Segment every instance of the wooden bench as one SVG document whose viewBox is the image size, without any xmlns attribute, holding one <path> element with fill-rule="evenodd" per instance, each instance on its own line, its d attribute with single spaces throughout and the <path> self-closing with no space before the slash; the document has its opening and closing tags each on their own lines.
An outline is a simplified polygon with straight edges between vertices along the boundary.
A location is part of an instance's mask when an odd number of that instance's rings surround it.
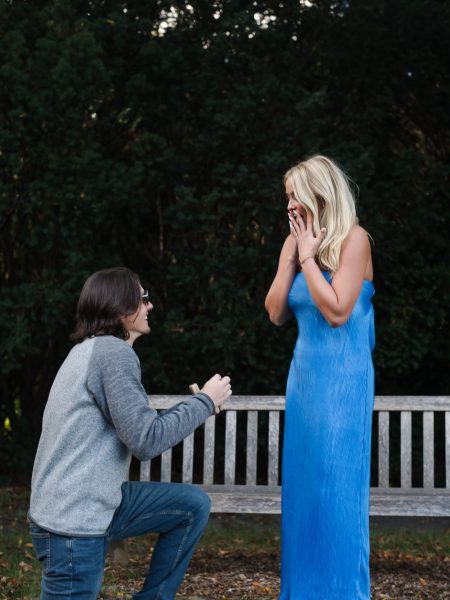
<svg viewBox="0 0 450 600">
<path fill-rule="evenodd" d="M 212 498 L 212 512 L 231 513 L 281 513 L 280 467 L 281 463 L 281 422 L 285 406 L 285 398 L 281 396 L 233 396 L 226 404 L 222 414 L 210 417 L 200 431 L 187 437 L 182 443 L 182 457 L 175 461 L 173 456 L 178 450 L 164 452 L 159 459 L 140 463 L 140 480 L 180 481 L 199 484 Z M 379 396 L 375 399 L 374 430 L 379 432 L 372 440 L 373 452 L 378 464 L 375 470 L 377 482 L 371 489 L 371 515 L 384 516 L 450 516 L 450 397 L 424 396 L 403 396 L 397 397 Z M 151 396 L 149 400 L 152 406 L 159 410 L 167 409 L 180 400 L 180 396 Z M 440 472 L 435 474 L 436 436 L 435 419 L 439 419 L 439 428 L 444 431 L 443 442 L 438 447 Z M 419 442 L 421 469 L 412 460 L 418 455 L 414 446 L 412 433 L 418 426 L 422 431 Z M 217 445 L 219 428 L 223 436 L 224 456 L 218 456 Z M 419 471 L 421 481 L 413 486 L 413 471 L 416 476 Z M 258 469 L 264 453 L 265 474 Z M 397 447 L 397 456 L 390 456 L 390 447 Z M 396 430 L 401 438 L 396 440 L 390 432 Z M 436 487 L 435 475 L 441 480 L 441 487 Z M 397 460 L 395 472 L 389 467 Z M 396 473 L 398 481 L 392 481 Z"/>
<path fill-rule="evenodd" d="M 204 425 L 182 442 L 181 455 L 172 460 L 178 448 L 168 450 L 158 458 L 140 464 L 140 480 L 180 481 L 199 484 L 212 498 L 212 512 L 229 513 L 281 513 L 280 467 L 282 450 L 281 421 L 285 406 L 285 398 L 281 396 L 233 396 L 225 405 L 224 413 L 209 418 Z M 450 517 L 450 397 L 426 396 L 407 396 L 393 397 L 379 396 L 375 398 L 374 431 L 379 431 L 372 439 L 372 454 L 377 460 L 376 476 L 377 484 L 371 487 L 370 514 L 374 516 L 405 516 Z M 443 431 L 443 443 L 440 449 L 440 463 L 443 469 L 440 478 L 446 487 L 435 486 L 435 417 L 440 419 L 440 426 Z M 420 454 L 421 461 L 421 486 L 413 486 L 413 471 L 417 473 L 417 465 L 413 464 L 413 426 L 422 430 Z M 180 396 L 149 396 L 149 402 L 156 410 L 165 410 L 181 400 Z M 125 565 L 129 561 L 126 541 L 112 543 L 111 552 L 114 561 Z M 216 452 L 219 428 L 224 437 L 221 446 L 224 450 L 223 457 Z M 391 459 L 397 459 L 397 482 L 392 481 Z M 398 457 L 391 457 L 390 447 L 397 445 Z M 266 466 L 264 473 L 258 472 L 258 461 Z M 244 429 L 244 440 L 238 440 L 239 433 Z M 390 435 L 391 430 L 397 431 L 399 439 Z M 247 422 L 238 425 L 238 416 Z M 199 482 L 194 476 L 194 464 L 196 478 L 201 473 Z"/>
</svg>

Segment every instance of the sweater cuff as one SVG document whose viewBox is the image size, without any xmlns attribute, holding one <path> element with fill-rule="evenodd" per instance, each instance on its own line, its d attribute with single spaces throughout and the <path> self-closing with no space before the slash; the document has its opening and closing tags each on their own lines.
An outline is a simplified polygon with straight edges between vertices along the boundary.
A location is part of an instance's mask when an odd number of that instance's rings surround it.
<svg viewBox="0 0 450 600">
<path fill-rule="evenodd" d="M 206 405 L 209 405 L 211 410 L 210 414 L 212 415 L 215 414 L 215 407 L 214 403 L 210 397 L 210 396 L 203 392 L 197 392 L 193 397 L 201 401 Z"/>
</svg>

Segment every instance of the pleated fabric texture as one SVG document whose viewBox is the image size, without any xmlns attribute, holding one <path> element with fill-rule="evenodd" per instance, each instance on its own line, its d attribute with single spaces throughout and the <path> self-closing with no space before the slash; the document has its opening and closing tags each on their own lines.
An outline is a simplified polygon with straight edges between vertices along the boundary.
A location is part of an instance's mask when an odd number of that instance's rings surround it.
<svg viewBox="0 0 450 600">
<path fill-rule="evenodd" d="M 282 555 L 280 600 L 370 600 L 369 548 L 369 505 L 371 428 L 374 399 L 374 376 L 372 358 L 374 343 L 374 317 L 371 299 L 374 293 L 372 281 L 364 280 L 359 297 L 348 321 L 342 327 L 332 328 L 314 304 L 303 273 L 297 273 L 287 299 L 298 323 L 298 335 L 287 383 L 282 475 Z M 331 275 L 323 271 L 323 276 L 331 283 Z"/>
</svg>

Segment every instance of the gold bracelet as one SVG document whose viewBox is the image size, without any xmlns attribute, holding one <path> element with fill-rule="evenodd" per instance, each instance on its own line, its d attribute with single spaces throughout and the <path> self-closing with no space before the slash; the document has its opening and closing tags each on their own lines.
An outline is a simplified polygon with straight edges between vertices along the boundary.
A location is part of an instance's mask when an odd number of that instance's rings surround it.
<svg viewBox="0 0 450 600">
<path fill-rule="evenodd" d="M 299 260 L 299 264 L 302 265 L 309 259 L 314 259 L 314 256 L 310 256 L 312 255 L 308 256 L 303 260 L 304 261 Z"/>
</svg>

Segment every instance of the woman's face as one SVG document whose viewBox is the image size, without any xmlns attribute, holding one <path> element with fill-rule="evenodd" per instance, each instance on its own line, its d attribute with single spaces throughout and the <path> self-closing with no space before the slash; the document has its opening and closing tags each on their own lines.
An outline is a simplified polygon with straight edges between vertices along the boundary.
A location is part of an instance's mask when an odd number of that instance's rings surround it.
<svg viewBox="0 0 450 600">
<path fill-rule="evenodd" d="M 293 186 L 290 180 L 288 179 L 285 185 L 286 197 L 288 202 L 287 206 L 287 210 L 289 215 L 294 218 L 297 216 L 302 218 L 304 223 L 306 224 L 307 218 L 307 212 L 304 206 L 296 200 Z"/>
</svg>

